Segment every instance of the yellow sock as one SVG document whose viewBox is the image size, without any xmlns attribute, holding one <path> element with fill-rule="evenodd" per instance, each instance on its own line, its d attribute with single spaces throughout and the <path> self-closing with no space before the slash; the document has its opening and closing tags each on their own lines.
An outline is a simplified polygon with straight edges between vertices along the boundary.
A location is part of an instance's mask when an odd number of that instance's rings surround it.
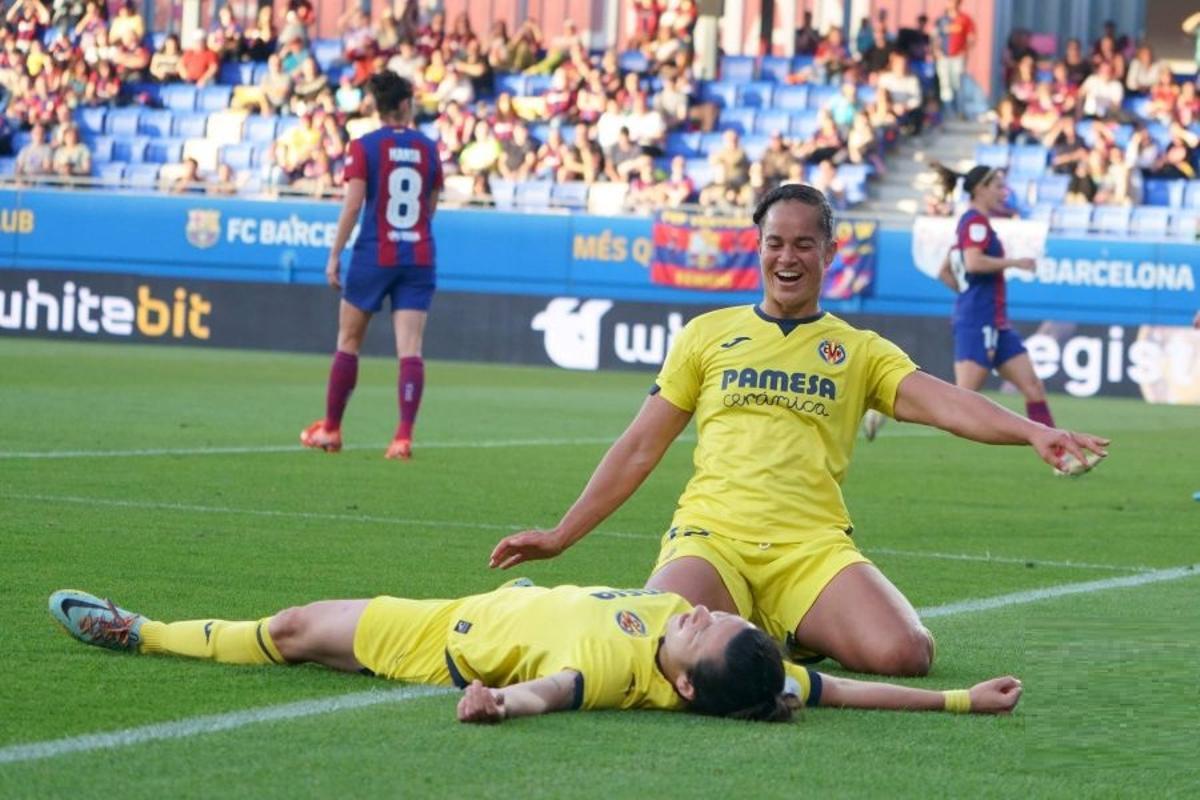
<svg viewBox="0 0 1200 800">
<path fill-rule="evenodd" d="M 270 617 L 255 621 L 194 620 L 166 623 L 148 620 L 142 625 L 140 653 L 157 653 L 207 659 L 230 664 L 285 664 L 268 631 Z"/>
</svg>

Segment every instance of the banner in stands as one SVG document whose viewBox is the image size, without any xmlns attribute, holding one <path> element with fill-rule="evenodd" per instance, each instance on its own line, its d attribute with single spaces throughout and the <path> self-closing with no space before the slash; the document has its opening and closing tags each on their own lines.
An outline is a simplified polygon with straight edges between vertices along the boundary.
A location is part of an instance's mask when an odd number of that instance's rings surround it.
<svg viewBox="0 0 1200 800">
<path fill-rule="evenodd" d="M 656 284 L 700 290 L 750 290 L 759 287 L 759 267 L 757 253 L 758 236 L 751 220 L 744 216 L 723 216 L 667 210 L 656 214 L 652 227 L 654 254 L 650 269 L 650 280 Z"/>
<path fill-rule="evenodd" d="M 336 294 L 320 286 L 159 278 L 91 272 L 0 270 L 0 336 L 32 336 L 81 340 L 122 341 L 328 353 L 336 337 Z M 718 306 L 629 302 L 616 299 L 443 292 L 437 296 L 427 329 L 426 353 L 430 358 L 544 365 L 580 370 L 615 368 L 658 369 L 676 335 L 692 317 Z M 1019 325 L 1036 369 L 1050 390 L 1078 396 L 1140 396 L 1151 402 L 1200 404 L 1200 331 L 1174 327 L 1045 323 Z M 944 378 L 952 378 L 952 344 L 948 323 L 941 317 L 863 315 L 844 315 L 856 326 L 877 330 L 906 351 L 925 369 Z M 371 327 L 364 350 L 370 355 L 393 355 L 391 327 L 381 319 Z"/>
<path fill-rule="evenodd" d="M 286 284 L 324 284 L 324 266 L 336 226 L 338 204 L 305 200 L 258 201 L 198 196 L 165 196 L 36 189 L 0 189 L 0 269 L 127 273 L 182 280 L 226 280 Z M 514 295 L 573 296 L 699 306 L 757 301 L 759 289 L 697 290 L 652 282 L 652 220 L 645 218 L 444 209 L 435 216 L 439 286 L 447 291 Z M 1069 319 L 1096 324 L 1186 324 L 1200 307 L 1196 270 L 1200 264 L 1200 245 L 1163 239 L 1143 243 L 1127 239 L 1050 237 L 1036 274 L 1009 271 L 1010 317 L 1017 320 Z M 836 312 L 949 317 L 953 296 L 941 283 L 913 269 L 914 233 L 908 229 L 882 228 L 870 220 L 843 220 L 834 228 L 841 247 L 825 288 L 826 307 Z M 755 263 L 748 237 L 736 248 L 744 262 Z M 756 268 L 739 261 L 743 276 L 757 278 Z M 1036 245 L 1038 233 L 1019 237 Z M 685 259 L 687 273 L 702 272 Z M 1005 243 L 1013 250 L 1016 234 Z"/>
</svg>

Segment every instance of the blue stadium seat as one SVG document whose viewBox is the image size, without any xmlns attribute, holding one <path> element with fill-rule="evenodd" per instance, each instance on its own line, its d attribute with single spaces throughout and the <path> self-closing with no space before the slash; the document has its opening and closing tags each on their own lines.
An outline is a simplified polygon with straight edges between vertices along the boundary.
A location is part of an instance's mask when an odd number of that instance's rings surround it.
<svg viewBox="0 0 1200 800">
<path fill-rule="evenodd" d="M 518 73 L 496 73 L 494 76 L 494 88 L 497 94 L 503 93 L 507 93 L 514 96 L 524 96 L 526 93 L 526 77 Z"/>
<path fill-rule="evenodd" d="M 1089 230 L 1091 223 L 1092 205 L 1064 205 L 1056 208 L 1052 218 L 1052 228 L 1063 232 L 1078 233 L 1085 233 Z"/>
<path fill-rule="evenodd" d="M 770 109 L 758 112 L 755 129 L 757 133 L 768 134 L 777 132 L 786 137 L 790 134 L 791 115 L 787 110 L 779 109 Z"/>
<path fill-rule="evenodd" d="M 139 164 L 132 164 L 126 169 L 125 178 L 130 188 L 148 190 L 158 189 L 159 164 L 141 163 Z"/>
<path fill-rule="evenodd" d="M 136 107 L 112 108 L 105 118 L 104 133 L 119 137 L 135 136 L 138 132 L 139 120 L 142 110 Z"/>
<path fill-rule="evenodd" d="M 582 181 L 569 181 L 567 182 L 553 184 L 551 197 L 554 206 L 574 210 L 586 210 L 587 202 L 589 187 L 587 183 Z"/>
<path fill-rule="evenodd" d="M 15 173 L 15 157 L 0 157 L 0 177 L 9 178 L 13 177 Z"/>
<path fill-rule="evenodd" d="M 742 83 L 754 81 L 756 77 L 756 59 L 752 56 L 727 55 L 720 58 L 719 75 L 721 80 Z"/>
<path fill-rule="evenodd" d="M 1183 207 L 1190 209 L 1195 209 L 1200 208 L 1200 181 L 1194 180 L 1184 182 L 1178 181 L 1175 182 L 1184 184 L 1182 203 Z"/>
<path fill-rule="evenodd" d="M 1169 147 L 1171 136 L 1170 127 L 1158 121 L 1153 121 L 1146 124 L 1147 132 L 1161 150 Z"/>
<path fill-rule="evenodd" d="M 737 106 L 737 84 L 728 82 L 716 81 L 704 81 L 700 87 L 699 94 L 702 101 L 715 103 L 720 109 Z"/>
<path fill-rule="evenodd" d="M 667 134 L 665 145 L 665 152 L 667 156 L 681 155 L 687 158 L 695 157 L 700 155 L 700 135 L 695 133 L 672 132 Z"/>
<path fill-rule="evenodd" d="M 1149 111 L 1152 99 L 1148 96 L 1137 96 L 1135 97 L 1126 97 L 1123 102 L 1122 107 L 1134 117 L 1145 119 L 1149 117 Z"/>
<path fill-rule="evenodd" d="M 760 66 L 760 79 L 766 81 L 772 81 L 779 84 L 783 84 L 791 73 L 791 59 L 785 56 L 765 56 Z"/>
<path fill-rule="evenodd" d="M 241 62 L 231 61 L 222 64 L 218 74 L 218 84 L 233 86 L 250 84 L 254 83 L 254 71 L 255 65 L 251 62 Z"/>
<path fill-rule="evenodd" d="M 113 157 L 114 139 L 109 136 L 95 136 L 87 143 L 91 151 L 93 163 L 111 161 Z"/>
<path fill-rule="evenodd" d="M 19 153 L 26 145 L 30 144 L 32 137 L 31 132 L 18 130 L 13 133 L 11 139 L 11 145 L 13 153 Z"/>
<path fill-rule="evenodd" d="M 1115 145 L 1121 148 L 1125 148 L 1128 144 L 1132 136 L 1134 128 L 1129 124 L 1117 125 L 1113 132 L 1113 140 Z"/>
<path fill-rule="evenodd" d="M 139 136 L 115 139 L 113 147 L 113 160 L 126 162 L 139 163 L 144 161 L 147 148 L 150 141 L 148 137 Z"/>
<path fill-rule="evenodd" d="M 750 82 L 739 85 L 736 98 L 739 106 L 761 109 L 770 107 L 774 85 L 768 82 Z"/>
<path fill-rule="evenodd" d="M 420 132 L 428 138 L 436 142 L 440 140 L 440 134 L 435 122 L 430 121 L 428 122 L 420 123 L 416 126 Z"/>
<path fill-rule="evenodd" d="M 219 161 L 227 164 L 237 171 L 249 169 L 252 165 L 253 157 L 253 145 L 244 143 L 225 145 L 221 147 Z"/>
<path fill-rule="evenodd" d="M 1168 233 L 1170 218 L 1170 212 L 1169 208 L 1143 206 L 1134 209 L 1130 223 L 1130 233 L 1137 237 L 1165 237 Z"/>
<path fill-rule="evenodd" d="M 161 90 L 164 85 L 151 81 L 139 81 L 125 84 L 122 91 L 123 96 L 140 105 L 154 107 L 161 105 Z"/>
<path fill-rule="evenodd" d="M 856 94 L 858 101 L 865 106 L 873 104 L 876 100 L 877 96 L 877 91 L 876 87 L 868 85 L 863 85 L 858 87 Z"/>
<path fill-rule="evenodd" d="M 697 159 L 688 159 L 685 169 L 686 174 L 692 181 L 696 189 L 698 190 L 708 185 L 712 182 L 714 174 L 714 169 L 707 159 L 699 158 Z"/>
<path fill-rule="evenodd" d="M 496 208 L 501 209 L 512 209 L 515 202 L 516 184 L 512 181 L 493 176 L 489 180 L 489 186 Z"/>
<path fill-rule="evenodd" d="M 840 89 L 836 86 L 814 84 L 809 86 L 808 99 L 808 108 L 814 110 L 818 110 L 825 107 L 832 99 L 840 94 Z"/>
<path fill-rule="evenodd" d="M 552 79 L 552 75 L 530 75 L 526 77 L 524 89 L 525 95 L 536 96 L 543 95 L 551 89 Z"/>
<path fill-rule="evenodd" d="M 718 130 L 734 129 L 743 135 L 752 132 L 755 127 L 756 111 L 752 108 L 726 108 L 721 111 L 718 126 Z"/>
<path fill-rule="evenodd" d="M 1148 179 L 1144 181 L 1143 203 L 1149 206 L 1180 208 L 1184 203 L 1184 195 L 1185 181 L 1165 179 Z"/>
<path fill-rule="evenodd" d="M 773 94 L 773 104 L 775 108 L 790 111 L 802 111 L 807 109 L 808 87 L 802 85 L 798 86 L 782 86 L 777 88 Z"/>
<path fill-rule="evenodd" d="M 1032 196 L 1034 190 L 1035 180 L 1018 176 L 1009 175 L 1007 183 L 1014 206 L 1023 216 L 1027 216 L 1031 210 Z"/>
<path fill-rule="evenodd" d="M 1092 217 L 1092 225 L 1094 229 L 1102 233 L 1119 236 L 1128 236 L 1131 217 L 1131 208 L 1122 206 L 1102 206 L 1095 207 Z"/>
<path fill-rule="evenodd" d="M 1036 221 L 1044 222 L 1048 225 L 1051 223 L 1055 206 L 1048 204 L 1041 204 L 1039 203 L 1031 208 L 1029 215 L 1029 219 Z"/>
<path fill-rule="evenodd" d="M 792 57 L 792 69 L 794 73 L 812 66 L 814 62 L 814 57 L 811 55 L 800 55 Z"/>
<path fill-rule="evenodd" d="M 105 187 L 119 187 L 122 183 L 126 167 L 125 163 L 113 161 L 101 164 L 96 167 L 95 171 L 101 185 Z"/>
<path fill-rule="evenodd" d="M 270 160 L 273 143 L 258 143 L 252 145 L 252 166 L 257 167 L 261 167 L 269 163 Z"/>
<path fill-rule="evenodd" d="M 168 35 L 167 31 L 163 31 L 159 32 L 152 32 L 150 35 L 150 44 L 154 51 L 161 49 Z"/>
<path fill-rule="evenodd" d="M 769 139 L 767 135 L 763 134 L 749 134 L 742 137 L 742 146 L 748 157 L 751 162 L 757 161 L 761 159 L 767 148 Z"/>
<path fill-rule="evenodd" d="M 243 129 L 243 141 L 252 142 L 273 142 L 276 137 L 277 120 L 275 117 L 251 116 L 246 119 Z"/>
<path fill-rule="evenodd" d="M 310 50 L 318 65 L 323 70 L 327 70 L 332 66 L 342 61 L 343 48 L 339 39 L 316 39 L 311 42 Z"/>
<path fill-rule="evenodd" d="M 1012 148 L 1010 155 L 1010 170 L 1013 174 L 1039 178 L 1045 171 L 1049 154 L 1048 149 L 1040 145 L 1019 145 Z"/>
<path fill-rule="evenodd" d="M 706 156 L 710 154 L 721 147 L 723 139 L 722 133 L 718 132 L 706 133 L 700 135 L 700 153 Z"/>
<path fill-rule="evenodd" d="M 517 208 L 528 211 L 546 211 L 550 210 L 553 187 L 553 182 L 546 180 L 531 180 L 519 182 L 516 186 L 515 195 L 515 203 Z"/>
<path fill-rule="evenodd" d="M 106 107 L 78 107 L 74 113 L 74 117 L 83 137 L 102 134 L 104 130 L 104 124 L 107 111 Z"/>
<path fill-rule="evenodd" d="M 1171 218 L 1169 231 L 1170 235 L 1186 239 L 1190 241 L 1195 239 L 1200 228 L 1200 217 L 1194 209 L 1179 209 L 1171 212 Z"/>
<path fill-rule="evenodd" d="M 203 111 L 210 112 L 228 109 L 232 92 L 232 86 L 210 85 L 200 90 L 197 100 L 197 109 Z"/>
<path fill-rule="evenodd" d="M 1065 199 L 1070 180 L 1069 176 L 1057 174 L 1047 174 L 1036 181 L 1034 202 L 1040 204 L 1061 205 Z"/>
<path fill-rule="evenodd" d="M 138 122 L 138 133 L 153 137 L 170 137 L 174 114 L 168 109 L 148 109 L 143 111 Z"/>
<path fill-rule="evenodd" d="M 801 140 L 806 140 L 813 137 L 818 127 L 818 116 L 816 112 L 808 112 L 800 114 L 792 115 L 790 131 L 793 138 L 797 138 Z"/>
<path fill-rule="evenodd" d="M 638 50 L 621 52 L 618 56 L 618 65 L 621 70 L 625 72 L 634 72 L 643 73 L 648 71 L 649 67 L 649 62 L 646 56 Z"/>
<path fill-rule="evenodd" d="M 1008 168 L 1010 150 L 1007 144 L 977 144 L 975 150 L 975 160 L 977 164 L 993 168 Z"/>
<path fill-rule="evenodd" d="M 160 91 L 160 98 L 163 106 L 174 111 L 196 111 L 197 93 L 195 86 L 185 83 L 164 85 Z"/>
<path fill-rule="evenodd" d="M 269 68 L 266 62 L 254 63 L 251 76 L 251 82 L 254 84 L 260 84 L 269 73 Z"/>
<path fill-rule="evenodd" d="M 200 112 L 175 113 L 173 124 L 172 135 L 176 137 L 187 138 L 204 138 L 207 125 L 207 114 Z"/>
<path fill-rule="evenodd" d="M 152 140 L 148 143 L 144 153 L 144 161 L 149 163 L 168 164 L 179 163 L 182 159 L 184 144 L 184 139 L 163 138 L 162 139 Z"/>
</svg>

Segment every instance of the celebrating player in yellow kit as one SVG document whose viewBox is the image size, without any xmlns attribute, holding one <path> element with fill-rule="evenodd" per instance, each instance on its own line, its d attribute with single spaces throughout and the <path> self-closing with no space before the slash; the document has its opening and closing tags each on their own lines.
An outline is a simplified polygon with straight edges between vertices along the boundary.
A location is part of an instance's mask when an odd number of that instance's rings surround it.
<svg viewBox="0 0 1200 800">
<path fill-rule="evenodd" d="M 235 622 L 207 619 L 167 623 L 151 620 L 87 593 L 66 589 L 51 594 L 48 609 L 59 624 L 80 641 L 109 649 L 202 658 L 233 664 L 273 664 L 316 662 L 338 670 L 369 673 L 388 679 L 465 688 L 457 707 L 459 721 L 486 722 L 569 709 L 686 709 L 703 714 L 769 721 L 787 721 L 795 705 L 988 713 L 1006 713 L 1016 706 L 1023 689 L 1013 677 L 994 678 L 966 690 L 940 692 L 838 678 L 802 669 L 786 684 L 781 651 L 767 635 L 742 618 L 691 606 L 679 596 L 646 589 L 620 590 L 603 587 L 538 587 L 516 580 L 490 593 L 451 600 L 411 600 L 392 597 L 326 601 L 286 610 L 266 619 Z"/>
<path fill-rule="evenodd" d="M 931 668 L 935 645 L 910 602 L 857 548 L 851 538 L 853 527 L 840 490 L 863 413 L 870 408 L 901 420 L 934 426 L 967 439 L 990 444 L 1028 444 L 1050 465 L 1061 468 L 1068 453 L 1086 464 L 1084 450 L 1103 456 L 1108 440 L 1052 428 L 1016 415 L 976 393 L 960 389 L 922 372 L 895 344 L 821 311 L 819 301 L 824 275 L 835 254 L 831 208 L 821 192 L 807 185 L 786 185 L 767 193 L 755 211 L 764 292 L 761 304 L 717 310 L 692 320 L 676 337 L 655 386 L 634 421 L 603 458 L 584 491 L 554 529 L 522 532 L 502 539 L 491 554 L 491 566 L 505 568 L 534 559 L 554 557 L 590 532 L 632 495 L 694 416 L 697 424 L 695 472 L 682 495 L 647 587 L 680 594 L 693 604 L 742 615 L 788 646 L 794 658 L 828 655 L 852 670 L 891 675 L 924 675 Z"/>
</svg>

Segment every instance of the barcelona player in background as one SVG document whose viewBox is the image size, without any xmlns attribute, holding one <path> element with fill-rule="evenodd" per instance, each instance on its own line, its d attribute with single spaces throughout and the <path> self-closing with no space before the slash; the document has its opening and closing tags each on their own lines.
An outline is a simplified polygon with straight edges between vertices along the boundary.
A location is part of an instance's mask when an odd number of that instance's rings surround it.
<svg viewBox="0 0 1200 800">
<path fill-rule="evenodd" d="M 328 381 L 325 418 L 315 421 L 300 434 L 302 445 L 335 453 L 342 448 L 342 417 L 357 380 L 359 352 L 372 315 L 381 309 L 385 298 L 390 303 L 399 362 L 399 424 L 385 456 L 390 459 L 411 458 L 413 431 L 424 387 L 423 334 L 436 283 L 432 222 L 442 184 L 442 168 L 435 143 L 411 127 L 414 89 L 409 81 L 387 70 L 370 78 L 366 87 L 375 104 L 382 127 L 350 143 L 345 165 L 346 193 L 325 273 L 330 286 L 342 292 L 336 350 Z M 341 275 L 340 256 L 356 223 L 361 224 L 344 281 Z"/>
<path fill-rule="evenodd" d="M 978 165 L 963 175 L 963 189 L 971 203 L 957 223 L 956 239 L 938 277 L 957 294 L 953 316 L 955 381 L 958 386 L 975 391 L 980 390 L 993 369 L 1017 388 L 1025 398 L 1028 418 L 1051 427 L 1055 426 L 1042 382 L 1037 376 L 1020 336 L 1008 321 L 1004 270 L 1010 267 L 1034 272 L 1037 263 L 1031 258 L 1008 258 L 988 216 L 1003 212 L 1006 206 L 1007 189 L 1004 170 Z"/>
<path fill-rule="evenodd" d="M 904 421 L 922 423 L 983 444 L 1030 445 L 1043 460 L 1059 468 L 1068 454 L 1084 463 L 1085 451 L 1103 455 L 1106 439 L 1056 429 L 1014 414 L 978 393 L 961 389 L 921 371 L 897 346 L 871 331 L 859 330 L 820 309 L 820 291 L 834 254 L 832 211 L 822 192 L 806 185 L 786 185 L 768 192 L 755 210 L 764 291 L 761 303 L 718 310 L 692 319 L 675 339 L 654 387 L 633 422 L 605 455 L 578 499 L 553 529 L 525 531 L 502 539 L 492 551 L 490 565 L 502 568 L 557 555 L 590 532 L 631 496 L 694 416 L 697 430 L 693 475 L 679 501 L 647 587 L 681 595 L 694 605 L 740 614 L 789 647 L 794 660 L 828 655 L 851 670 L 891 675 L 926 675 L 934 658 L 934 641 L 908 599 L 858 550 L 840 486 L 848 468 L 859 423 L 868 407 Z"/>
</svg>

